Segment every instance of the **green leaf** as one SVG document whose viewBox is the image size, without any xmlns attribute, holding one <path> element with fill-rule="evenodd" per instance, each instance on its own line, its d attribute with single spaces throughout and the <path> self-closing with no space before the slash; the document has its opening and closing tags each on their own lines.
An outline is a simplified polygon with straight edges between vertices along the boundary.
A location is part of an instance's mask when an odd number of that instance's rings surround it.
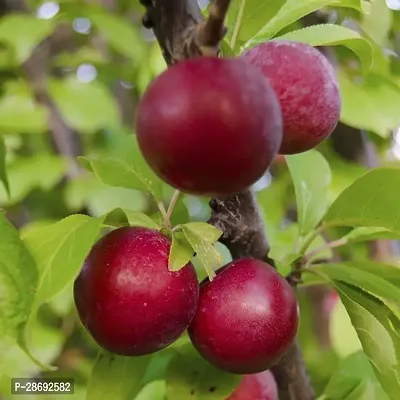
<svg viewBox="0 0 400 400">
<path fill-rule="evenodd" d="M 142 154 L 135 134 L 131 132 L 126 135 L 117 136 L 116 141 L 116 148 L 111 147 L 113 151 L 111 156 L 106 155 L 111 150 L 109 146 L 105 155 L 96 155 L 87 158 L 83 157 L 78 157 L 84 167 L 94 172 L 98 179 L 109 186 L 122 187 L 150 192 L 157 201 L 162 202 L 164 198 L 163 188 L 167 185 L 154 173 L 145 160 Z M 108 172 L 108 167 L 116 169 L 113 174 Z M 93 165 L 97 166 L 95 170 Z M 117 174 L 121 174 L 120 178 Z M 93 164 L 92 159 L 95 160 Z"/>
<path fill-rule="evenodd" d="M 5 189 L 8 195 L 10 195 L 10 190 L 6 169 L 6 148 L 4 142 L 4 141 L 0 136 L 0 181 L 2 182 Z"/>
<path fill-rule="evenodd" d="M 194 254 L 194 250 L 182 232 L 173 232 L 172 244 L 169 256 L 169 269 L 172 271 L 178 271 L 184 267 L 192 258 Z"/>
<path fill-rule="evenodd" d="M 134 398 L 139 391 L 151 357 L 150 356 L 134 357 L 126 357 L 110 354 L 106 352 L 101 352 L 93 368 L 88 384 L 86 400 L 96 400 L 108 398 L 118 400 L 130 400 Z"/>
<path fill-rule="evenodd" d="M 117 208 L 108 213 L 104 221 L 104 226 L 115 227 L 120 227 L 129 226 L 129 222 L 127 216 L 124 211 L 124 210 L 120 208 Z"/>
<path fill-rule="evenodd" d="M 313 46 L 332 46 L 341 45 L 347 47 L 355 53 L 359 59 L 364 73 L 367 73 L 370 68 L 372 60 L 372 48 L 368 41 L 366 40 L 353 30 L 342 26 L 331 24 L 323 24 L 319 25 L 315 25 L 287 33 L 277 38 L 279 40 L 285 40 L 296 41 L 309 44 Z"/>
<path fill-rule="evenodd" d="M 400 303 L 400 288 L 385 279 L 379 275 L 378 269 L 375 274 L 370 271 L 365 271 L 359 268 L 352 268 L 350 261 L 349 263 L 316 265 L 312 267 L 312 271 L 327 276 L 332 280 L 340 282 L 344 282 L 356 287 L 360 288 L 366 292 L 379 298 L 383 301 L 386 299 Z"/>
<path fill-rule="evenodd" d="M 364 272 L 368 272 L 386 280 L 386 281 L 390 282 L 397 287 L 400 288 L 400 267 L 396 265 L 382 263 L 373 261 L 365 260 L 358 261 L 346 261 L 341 264 L 347 267 L 355 269 L 359 269 Z"/>
<path fill-rule="evenodd" d="M 349 285 L 336 282 L 335 285 L 339 290 L 340 297 L 347 310 L 353 325 L 356 330 L 363 347 L 364 351 L 372 365 L 375 373 L 385 391 L 391 400 L 397 400 L 400 392 L 400 335 L 399 337 L 400 322 L 394 315 L 382 302 L 370 295 Z"/>
<path fill-rule="evenodd" d="M 203 266 L 206 270 L 211 281 L 215 275 L 215 269 L 219 268 L 222 264 L 222 258 L 220 254 L 211 243 L 210 243 L 202 237 L 195 231 L 186 225 L 182 225 L 180 226 L 187 240 L 190 244 L 195 252 L 197 257 Z"/>
<path fill-rule="evenodd" d="M 246 47 L 259 43 L 262 43 L 270 39 L 287 26 L 299 20 L 303 17 L 323 7 L 330 5 L 332 6 L 345 7 L 360 9 L 360 1 L 348 0 L 287 0 L 278 11 L 251 40 L 246 43 Z"/>
<path fill-rule="evenodd" d="M 267 0 L 263 1 L 257 0 L 232 0 L 229 8 L 227 22 L 228 31 L 227 33 L 227 37 L 231 42 L 233 36 L 242 41 L 246 41 L 253 37 L 277 12 L 285 2 L 285 0 Z"/>
<path fill-rule="evenodd" d="M 159 230 L 160 226 L 148 216 L 145 214 L 125 209 L 123 209 L 123 210 L 126 215 L 128 219 L 129 225 L 132 226 L 147 227 L 147 228 Z"/>
<path fill-rule="evenodd" d="M 5 92 L 0 99 L 0 134 L 17 133 L 30 133 L 37 134 L 45 132 L 47 128 L 48 112 L 44 107 L 36 103 L 31 90 L 25 82 L 20 81 L 8 82 L 5 86 Z"/>
<path fill-rule="evenodd" d="M 66 122 L 72 127 L 80 131 L 88 133 L 93 133 L 101 128 L 119 126 L 119 111 L 115 100 L 112 94 L 105 85 L 98 82 L 87 83 L 83 83 L 77 80 L 75 76 L 71 76 L 62 80 L 53 79 L 49 81 L 48 86 L 49 93 Z"/>
<path fill-rule="evenodd" d="M 2 17 L 0 24 L 0 42 L 1 42 L 11 47 L 13 58 L 13 65 L 21 64 L 27 60 L 37 45 L 39 45 L 47 36 L 51 35 L 56 25 L 54 20 L 48 19 L 39 19 L 32 15 L 26 14 L 19 14 L 13 13 Z"/>
<path fill-rule="evenodd" d="M 241 376 L 229 374 L 214 367 L 202 358 L 196 351 L 191 344 L 180 347 L 168 366 L 166 377 L 167 393 L 167 398 L 175 400 L 219 400 L 227 398 L 239 384 Z"/>
<path fill-rule="evenodd" d="M 341 360 L 325 389 L 322 397 L 330 400 L 355 399 L 361 398 L 365 399 L 384 400 L 388 400 L 387 396 L 383 391 L 375 375 L 374 371 L 365 354 L 361 350 L 354 353 Z M 372 390 L 370 397 L 353 397 L 355 392 L 359 391 L 359 388 L 365 386 L 365 384 L 369 384 Z"/>
<path fill-rule="evenodd" d="M 203 222 L 191 222 L 180 226 L 185 226 L 189 228 L 190 230 L 203 238 L 203 239 L 211 244 L 213 244 L 218 241 L 221 236 L 222 236 L 223 232 L 219 229 L 210 224 Z"/>
<path fill-rule="evenodd" d="M 136 63 L 144 56 L 144 49 L 143 40 L 138 30 L 126 19 L 110 13 L 90 13 L 88 16 L 93 23 L 99 30 L 113 48 Z"/>
<path fill-rule="evenodd" d="M 308 152 L 286 157 L 287 164 L 289 168 L 293 181 L 295 187 L 299 226 L 300 235 L 304 236 L 310 232 L 320 221 L 326 211 L 328 204 L 328 190 L 331 180 L 331 173 L 329 165 L 325 158 L 318 152 L 313 150 Z"/>
<path fill-rule="evenodd" d="M 324 221 L 324 226 L 349 226 L 382 227 L 400 233 L 400 204 L 397 200 L 400 195 L 400 169 L 390 168 L 377 168 L 366 173 L 341 193 L 341 194 L 333 203 L 328 211 Z"/>
<path fill-rule="evenodd" d="M 166 384 L 164 380 L 158 380 L 149 383 L 143 387 L 143 388 L 140 392 L 134 399 L 135 400 L 165 400 L 166 398 Z"/>
<path fill-rule="evenodd" d="M 130 189 L 135 189 L 151 193 L 157 201 L 162 201 L 162 182 L 157 178 L 153 179 L 154 175 L 145 164 L 139 162 L 135 165 L 130 165 L 116 158 L 106 157 L 94 156 L 89 158 L 83 157 L 78 158 L 89 164 L 91 169 L 99 180 L 108 185 L 118 187 L 122 187 Z M 136 159 L 132 161 L 140 161 Z"/>
<path fill-rule="evenodd" d="M 56 223 L 33 230 L 23 237 L 23 241 L 32 254 L 38 268 L 39 274 L 39 282 L 36 288 L 34 300 L 27 323 L 24 330 L 24 334 L 21 340 L 21 344 L 30 356 L 35 357 L 29 352 L 30 344 L 30 331 L 38 310 L 42 304 L 49 301 L 71 283 L 76 276 L 83 265 L 84 261 L 92 246 L 98 237 L 100 230 L 105 218 L 93 218 L 83 215 L 72 215 Z"/>
<path fill-rule="evenodd" d="M 4 205 L 12 205 L 17 203 L 24 199 L 31 191 L 37 188 L 47 191 L 53 188 L 62 178 L 68 167 L 68 160 L 56 156 L 38 153 L 36 156 L 15 159 L 9 164 L 7 169 L 10 186 L 11 197 L 8 196 L 4 187 L 0 186 L 0 203 Z"/>
<path fill-rule="evenodd" d="M 343 237 L 347 244 L 380 239 L 396 240 L 400 240 L 400 235 L 387 229 L 378 227 L 358 227 L 353 230 Z"/>
<path fill-rule="evenodd" d="M 342 69 L 339 69 L 338 78 L 342 102 L 341 116 L 340 118 L 342 122 L 352 127 L 373 132 L 385 138 L 389 137 L 392 133 L 400 125 L 400 115 L 398 111 L 397 105 L 400 101 L 400 91 L 396 84 L 385 77 L 371 73 L 364 78 L 358 76 L 352 77 Z"/>
<path fill-rule="evenodd" d="M 1 359 L 3 354 L 8 348 L 8 342 L 17 340 L 18 328 L 21 323 L 25 322 L 27 318 L 34 299 L 34 290 L 38 277 L 36 266 L 33 259 L 20 239 L 18 232 L 10 222 L 6 218 L 4 213 L 0 210 L 0 351 Z"/>
</svg>

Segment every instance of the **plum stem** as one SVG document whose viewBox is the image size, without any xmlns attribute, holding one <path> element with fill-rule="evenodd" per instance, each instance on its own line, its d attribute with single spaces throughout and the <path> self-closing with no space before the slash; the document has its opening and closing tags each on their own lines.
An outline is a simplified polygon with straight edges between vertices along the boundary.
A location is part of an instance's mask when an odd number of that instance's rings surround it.
<svg viewBox="0 0 400 400">
<path fill-rule="evenodd" d="M 305 255 L 305 259 L 308 260 L 307 262 L 307 266 L 308 264 L 314 256 L 326 250 L 327 250 L 342 246 L 347 244 L 348 242 L 347 238 L 343 237 L 342 238 L 329 242 L 324 245 L 321 246 L 316 249 Z"/>
<path fill-rule="evenodd" d="M 158 201 L 157 206 L 164 220 L 166 219 L 167 212 L 163 203 Z"/>
<path fill-rule="evenodd" d="M 171 226 L 171 222 L 170 221 L 173 211 L 179 198 L 181 192 L 179 190 L 175 190 L 172 197 L 164 218 L 164 222 L 166 226 Z"/>
<path fill-rule="evenodd" d="M 198 34 L 198 42 L 202 54 L 206 56 L 216 56 L 218 53 L 220 40 L 222 40 L 226 32 L 224 24 L 226 15 L 230 4 L 230 0 L 213 0 L 210 5 L 208 19 L 199 25 Z"/>
</svg>

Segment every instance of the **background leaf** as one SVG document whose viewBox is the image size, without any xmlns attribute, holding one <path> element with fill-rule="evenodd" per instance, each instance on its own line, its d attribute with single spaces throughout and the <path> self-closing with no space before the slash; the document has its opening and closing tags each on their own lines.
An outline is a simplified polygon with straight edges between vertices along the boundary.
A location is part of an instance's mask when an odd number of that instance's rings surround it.
<svg viewBox="0 0 400 400">
<path fill-rule="evenodd" d="M 53 188 L 62 178 L 68 167 L 68 161 L 58 156 L 43 154 L 39 154 L 35 156 L 20 158 L 16 158 L 9 164 L 7 169 L 10 186 L 11 197 L 9 197 L 5 189 L 0 186 L 0 203 L 7 205 L 11 205 L 21 201 L 33 190 L 37 188 L 47 191 Z"/>
<path fill-rule="evenodd" d="M 93 133 L 101 128 L 118 126 L 119 122 L 118 110 L 117 105 L 110 91 L 104 86 L 98 82 L 86 83 L 82 83 L 74 77 L 70 77 L 62 80 L 51 80 L 48 85 L 49 93 L 65 119 L 68 125 L 82 132 Z"/>
<path fill-rule="evenodd" d="M 150 356 L 134 357 L 126 357 L 115 355 L 105 352 L 101 352 L 96 362 L 93 367 L 92 373 L 88 385 L 86 400 L 98 400 L 104 398 L 108 398 L 118 400 L 131 400 L 139 391 L 150 360 Z"/>
<path fill-rule="evenodd" d="M 321 154 L 313 150 L 301 154 L 285 157 L 290 171 L 295 189 L 298 214 L 299 227 L 300 235 L 306 235 L 317 225 L 323 216 L 328 206 L 328 190 L 331 180 L 331 173 L 329 165 L 325 158 Z"/>
<path fill-rule="evenodd" d="M 340 68 L 338 74 L 339 86 L 342 100 L 341 121 L 346 124 L 355 128 L 372 131 L 383 137 L 388 137 L 394 129 L 398 127 L 400 123 L 400 114 L 399 116 L 397 105 L 400 100 L 400 92 L 398 87 L 388 78 L 372 73 L 363 78 L 357 75 L 353 77 Z"/>
<path fill-rule="evenodd" d="M 5 92 L 0 99 L 0 134 L 6 134 L 18 132 L 38 134 L 45 132 L 47 128 L 48 112 L 44 107 L 36 103 L 31 90 L 23 80 L 8 82 L 4 87 Z"/>
<path fill-rule="evenodd" d="M 19 64 L 25 62 L 31 54 L 37 45 L 41 43 L 44 39 L 52 33 L 55 27 L 54 20 L 39 19 L 34 16 L 26 15 L 28 14 L 14 14 L 2 17 L 0 24 L 0 42 L 4 43 L 10 46 L 12 50 L 12 60 Z M 20 29 L 23 25 L 24 29 Z"/>
<path fill-rule="evenodd" d="M 110 13 L 97 13 L 89 13 L 88 17 L 92 20 L 94 25 L 99 29 L 102 34 L 113 48 L 137 63 L 137 60 L 141 58 L 144 54 L 144 48 L 142 39 L 140 36 L 138 31 L 126 20 Z"/>
</svg>

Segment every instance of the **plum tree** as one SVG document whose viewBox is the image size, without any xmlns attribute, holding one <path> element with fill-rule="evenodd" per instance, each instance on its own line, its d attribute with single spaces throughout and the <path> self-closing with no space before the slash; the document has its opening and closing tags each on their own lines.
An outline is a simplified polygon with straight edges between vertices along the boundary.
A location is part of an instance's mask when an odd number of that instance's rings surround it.
<svg viewBox="0 0 400 400">
<path fill-rule="evenodd" d="M 158 231 L 137 227 L 122 227 L 108 233 L 95 244 L 86 259 L 83 267 L 74 284 L 74 297 L 77 309 L 82 322 L 98 344 L 110 352 L 130 356 L 137 356 L 151 353 L 166 347 L 176 340 L 186 329 L 193 317 L 198 303 L 199 288 L 196 272 L 191 262 L 178 272 L 171 272 L 168 268 L 168 258 L 172 241 Z"/>
<path fill-rule="evenodd" d="M 268 82 L 260 72 L 241 59 L 234 59 L 210 57 L 202 57 L 181 62 L 169 68 L 151 83 L 143 96 L 138 108 L 136 127 L 138 142 L 144 157 L 153 170 L 167 183 L 184 192 L 196 195 L 213 196 L 222 196 L 235 194 L 246 189 L 263 176 L 280 147 L 282 138 L 282 120 L 278 101 Z"/>
<path fill-rule="evenodd" d="M 276 364 L 287 351 L 294 339 L 298 329 L 299 311 L 296 297 L 293 290 L 286 280 L 271 266 L 261 261 L 249 258 L 243 258 L 228 264 L 219 270 L 215 278 L 210 282 L 207 278 L 201 283 L 198 310 L 188 330 L 192 342 L 201 355 L 212 364 L 221 369 L 232 373 L 245 374 L 259 373 Z"/>
<path fill-rule="evenodd" d="M 278 390 L 276 382 L 272 373 L 268 370 L 257 374 L 248 375 L 244 376 L 241 382 L 234 392 L 226 400 L 278 400 Z"/>
<path fill-rule="evenodd" d="M 259 68 L 268 79 L 278 97 L 281 107 L 283 122 L 283 137 L 280 154 L 291 154 L 300 153 L 312 149 L 329 136 L 337 125 L 340 116 L 341 100 L 337 81 L 334 70 L 330 63 L 318 50 L 307 44 L 281 40 L 277 40 L 260 44 L 243 53 L 243 57 L 253 66 Z"/>
</svg>

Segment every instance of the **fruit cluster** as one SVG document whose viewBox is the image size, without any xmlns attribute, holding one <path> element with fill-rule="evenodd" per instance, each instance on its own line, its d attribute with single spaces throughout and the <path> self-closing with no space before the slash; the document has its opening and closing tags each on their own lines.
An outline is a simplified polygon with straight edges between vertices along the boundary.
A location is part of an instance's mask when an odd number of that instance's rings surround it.
<svg viewBox="0 0 400 400">
<path fill-rule="evenodd" d="M 138 141 L 144 158 L 159 177 L 175 188 L 191 194 L 206 196 L 223 196 L 232 195 L 247 189 L 263 176 L 277 154 L 291 154 L 309 150 L 328 137 L 338 122 L 340 110 L 340 96 L 332 67 L 320 53 L 310 46 L 296 42 L 272 41 L 251 49 L 237 59 L 202 57 L 182 62 L 170 67 L 149 86 L 139 105 L 137 124 Z M 122 227 L 108 233 L 94 245 L 74 285 L 74 298 L 80 318 L 96 342 L 108 351 L 127 356 L 140 356 L 158 351 L 172 344 L 187 330 L 193 345 L 204 358 L 219 369 L 238 374 L 253 374 L 245 378 L 230 399 L 245 399 L 240 394 L 241 390 L 266 399 L 275 399 L 277 394 L 261 395 L 276 390 L 273 386 L 263 387 L 269 369 L 285 355 L 295 338 L 299 322 L 299 309 L 293 289 L 273 267 L 261 261 L 249 258 L 235 260 L 218 270 L 213 280 L 206 279 L 199 285 L 195 269 L 190 262 L 177 272 L 170 271 L 168 263 L 171 246 L 171 239 L 159 231 L 138 227 Z"/>
<path fill-rule="evenodd" d="M 234 261 L 218 270 L 215 278 L 211 282 L 207 277 L 199 286 L 195 268 L 190 262 L 177 272 L 170 271 L 168 265 L 171 241 L 167 236 L 155 230 L 138 227 L 123 227 L 112 231 L 101 238 L 92 248 L 74 285 L 74 297 L 78 313 L 85 327 L 100 346 L 113 353 L 128 356 L 140 356 L 161 350 L 174 342 L 187 330 L 194 346 L 205 359 L 218 368 L 235 374 L 256 374 L 267 370 L 276 364 L 288 350 L 296 335 L 299 321 L 298 304 L 293 290 L 284 278 L 271 266 L 255 259 L 245 258 Z M 269 386 L 265 389 L 258 380 L 258 375 L 243 381 L 238 388 L 250 386 L 255 393 L 273 390 Z"/>
<path fill-rule="evenodd" d="M 341 100 L 333 67 L 321 53 L 311 46 L 302 43 L 276 40 L 261 44 L 245 52 L 238 58 L 201 57 L 176 64 L 169 68 L 150 84 L 139 105 L 137 121 L 137 138 L 145 159 L 160 178 L 175 188 L 189 194 L 217 197 L 232 195 L 247 189 L 263 176 L 277 154 L 294 154 L 312 149 L 328 137 L 337 125 L 340 114 Z"/>
</svg>

